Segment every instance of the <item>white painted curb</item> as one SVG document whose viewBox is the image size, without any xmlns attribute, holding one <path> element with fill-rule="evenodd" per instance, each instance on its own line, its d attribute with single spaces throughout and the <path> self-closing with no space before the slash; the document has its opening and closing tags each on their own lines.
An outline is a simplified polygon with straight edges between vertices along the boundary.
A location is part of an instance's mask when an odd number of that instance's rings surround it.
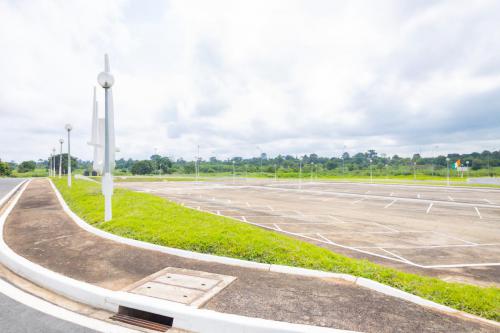
<svg viewBox="0 0 500 333">
<path fill-rule="evenodd" d="M 84 221 L 73 212 L 72 212 L 51 180 L 49 181 L 64 211 L 82 228 L 101 237 L 132 246 L 160 252 L 191 259 L 249 268 L 266 270 L 279 273 L 318 278 L 326 278 L 341 279 L 372 290 L 422 306 L 443 312 L 453 314 L 472 319 L 495 326 L 500 327 L 500 323 L 467 313 L 423 298 L 390 286 L 368 279 L 347 274 L 335 273 L 282 265 L 266 264 L 231 258 L 195 252 L 162 246 L 115 235 L 94 227 Z"/>
<path fill-rule="evenodd" d="M 196 332 L 219 333 L 231 333 L 235 332 L 254 333 L 287 333 L 310 332 L 315 333 L 338 332 L 353 332 L 342 330 L 289 323 L 216 312 L 211 310 L 193 308 L 177 303 L 154 298 L 117 291 L 113 291 L 67 277 L 31 262 L 12 251 L 3 240 L 3 230 L 5 221 L 29 183 L 28 181 L 15 198 L 0 217 L 0 262 L 19 275 L 43 287 L 72 299 L 92 306 L 110 311 L 117 311 L 119 305 L 168 316 L 174 318 L 174 327 Z"/>
</svg>

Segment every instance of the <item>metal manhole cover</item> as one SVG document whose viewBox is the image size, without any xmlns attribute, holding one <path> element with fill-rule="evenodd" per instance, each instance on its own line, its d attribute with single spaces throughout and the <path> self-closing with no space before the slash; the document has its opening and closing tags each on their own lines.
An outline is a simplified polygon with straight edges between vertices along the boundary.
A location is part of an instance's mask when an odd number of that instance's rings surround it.
<svg viewBox="0 0 500 333">
<path fill-rule="evenodd" d="M 237 277 L 172 267 L 168 267 L 139 281 L 128 287 L 125 290 L 132 293 L 141 295 L 163 299 L 188 305 L 195 307 L 200 307 L 235 280 Z"/>
</svg>

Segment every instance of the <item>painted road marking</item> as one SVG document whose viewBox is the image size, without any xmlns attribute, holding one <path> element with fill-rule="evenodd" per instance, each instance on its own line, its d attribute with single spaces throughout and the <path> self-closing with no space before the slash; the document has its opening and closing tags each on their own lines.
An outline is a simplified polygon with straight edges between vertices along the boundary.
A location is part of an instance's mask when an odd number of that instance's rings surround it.
<svg viewBox="0 0 500 333">
<path fill-rule="evenodd" d="M 487 199 L 482 199 L 489 204 L 493 204 L 493 202 L 491 202 L 491 201 Z"/>
<path fill-rule="evenodd" d="M 421 197 L 421 196 L 418 192 L 417 197 L 419 200 Z"/>
<path fill-rule="evenodd" d="M 351 203 L 351 204 L 355 204 L 363 201 L 367 198 L 363 198 L 356 200 L 352 202 Z"/>
<path fill-rule="evenodd" d="M 426 214 L 429 214 L 433 205 L 433 203 L 431 202 L 427 209 Z"/>
<path fill-rule="evenodd" d="M 454 201 L 454 199 L 450 196 L 448 196 L 449 201 Z"/>
<path fill-rule="evenodd" d="M 283 230 L 276 224 L 273 224 L 274 227 L 275 225 L 276 230 L 281 231 Z"/>
<path fill-rule="evenodd" d="M 478 208 L 476 207 L 474 207 L 476 212 L 478 215 L 481 220 L 482 218 L 482 217 Z"/>
<path fill-rule="evenodd" d="M 394 200 L 385 206 L 384 208 L 387 208 L 394 204 L 396 201 L 397 203 L 397 199 Z"/>
</svg>

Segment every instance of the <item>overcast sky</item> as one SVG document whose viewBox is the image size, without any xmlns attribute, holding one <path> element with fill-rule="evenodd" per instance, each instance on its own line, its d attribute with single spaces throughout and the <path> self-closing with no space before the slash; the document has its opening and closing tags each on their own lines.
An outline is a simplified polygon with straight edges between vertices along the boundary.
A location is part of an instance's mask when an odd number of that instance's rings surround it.
<svg viewBox="0 0 500 333">
<path fill-rule="evenodd" d="M 407 155 L 419 152 L 425 155 L 448 152 L 464 152 L 500 149 L 500 1 L 332 1 L 253 0 L 249 1 L 48 1 L 0 0 L 0 158 L 4 160 L 44 159 L 64 133 L 65 122 L 74 124 L 72 152 L 80 158 L 91 159 L 92 149 L 86 144 L 90 135 L 92 96 L 97 74 L 103 69 L 103 53 L 109 53 L 114 82 L 116 141 L 121 150 L 117 157 L 147 158 L 157 149 L 160 154 L 192 159 L 199 143 L 202 157 L 258 156 L 259 148 L 271 155 L 315 153 L 328 156 L 340 155 L 345 145 L 350 153 L 374 148 L 381 153 Z M 98 88 L 100 106 L 105 93 Z"/>
</svg>

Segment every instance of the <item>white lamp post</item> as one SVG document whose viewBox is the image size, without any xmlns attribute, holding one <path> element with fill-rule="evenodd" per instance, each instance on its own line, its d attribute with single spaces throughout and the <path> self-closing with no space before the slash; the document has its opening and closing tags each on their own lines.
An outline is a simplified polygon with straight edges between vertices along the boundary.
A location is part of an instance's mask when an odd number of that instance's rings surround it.
<svg viewBox="0 0 500 333">
<path fill-rule="evenodd" d="M 51 152 L 49 156 L 48 171 L 49 177 L 53 176 L 52 175 L 52 154 Z"/>
<path fill-rule="evenodd" d="M 111 88 L 114 83 L 114 78 L 110 73 L 109 60 L 107 54 L 105 56 L 105 70 L 99 74 L 97 78 L 98 82 L 105 90 L 105 129 L 104 138 L 105 136 L 104 145 L 104 164 L 102 182 L 102 191 L 105 198 L 105 221 L 108 221 L 112 219 L 112 206 L 111 201 L 113 193 L 113 181 L 111 173 L 112 169 L 112 162 L 114 165 L 114 157 L 112 161 L 110 157 L 114 156 L 114 130 L 113 117 L 112 95 Z"/>
<path fill-rule="evenodd" d="M 373 179 L 372 166 L 372 159 L 369 159 L 370 167 L 370 179 L 371 183 L 373 183 Z"/>
<path fill-rule="evenodd" d="M 60 151 L 59 168 L 59 179 L 61 178 L 62 172 L 62 151 L 63 147 L 64 139 L 61 138 L 59 141 L 60 145 Z"/>
<path fill-rule="evenodd" d="M 68 152 L 67 156 L 68 160 L 68 187 L 71 187 L 72 183 L 71 174 L 71 162 L 70 143 L 70 133 L 72 129 L 72 125 L 71 124 L 67 124 L 66 123 L 65 128 L 67 132 L 68 142 Z"/>
<path fill-rule="evenodd" d="M 449 166 L 450 158 L 448 157 L 446 158 L 447 166 L 447 186 L 450 186 L 450 173 Z"/>
<path fill-rule="evenodd" d="M 232 163 L 233 173 L 233 184 L 235 184 L 235 162 L 233 159 Z"/>
<path fill-rule="evenodd" d="M 55 162 L 56 158 L 55 154 L 56 150 L 54 147 L 52 150 L 52 160 L 53 158 L 52 167 L 52 174 L 54 178 L 56 174 L 55 169 Z"/>
<path fill-rule="evenodd" d="M 303 188 L 302 187 L 302 160 L 299 160 L 299 189 Z"/>
</svg>

